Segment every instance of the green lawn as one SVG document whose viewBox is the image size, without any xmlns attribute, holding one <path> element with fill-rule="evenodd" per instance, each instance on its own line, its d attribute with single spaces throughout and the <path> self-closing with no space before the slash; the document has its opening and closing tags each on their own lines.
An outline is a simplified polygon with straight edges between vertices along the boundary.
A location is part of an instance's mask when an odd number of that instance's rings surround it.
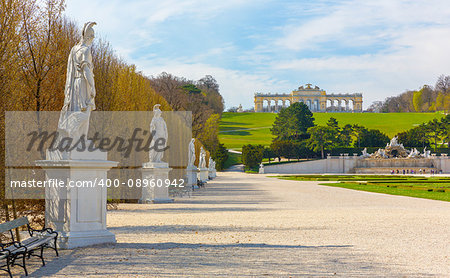
<svg viewBox="0 0 450 278">
<path fill-rule="evenodd" d="M 450 201 L 450 177 L 430 177 L 414 176 L 380 175 L 376 176 L 368 175 L 297 175 L 294 176 L 282 176 L 277 178 L 283 179 L 304 181 L 305 180 L 328 181 L 339 181 L 336 183 L 324 183 L 320 185 L 340 187 L 349 189 L 366 191 L 394 195 L 398 195 L 429 199 L 445 201 Z"/>
<path fill-rule="evenodd" d="M 222 114 L 219 137 L 220 141 L 228 148 L 233 149 L 239 149 L 246 144 L 255 144 L 270 145 L 272 138 L 270 130 L 277 114 L 273 113 L 231 113 L 227 112 Z M 366 127 L 370 129 L 378 129 L 385 133 L 391 138 L 396 134 L 414 127 L 422 123 L 427 122 L 435 118 L 441 118 L 444 114 L 436 113 L 314 113 L 315 123 L 321 125 L 326 123 L 330 117 L 336 118 L 341 126 L 348 124 L 358 124 Z"/>
<path fill-rule="evenodd" d="M 227 160 L 225 161 L 224 165 L 224 169 L 226 169 L 232 166 L 233 165 L 241 164 L 241 154 L 233 153 L 229 152 L 228 154 L 229 156 Z"/>
</svg>

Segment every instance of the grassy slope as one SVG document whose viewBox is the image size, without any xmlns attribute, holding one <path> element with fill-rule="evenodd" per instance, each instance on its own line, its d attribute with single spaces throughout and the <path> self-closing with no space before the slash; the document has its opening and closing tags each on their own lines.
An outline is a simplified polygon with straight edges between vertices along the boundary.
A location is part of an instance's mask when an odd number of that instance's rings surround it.
<svg viewBox="0 0 450 278">
<path fill-rule="evenodd" d="M 220 126 L 220 132 L 219 137 L 221 142 L 225 144 L 227 148 L 240 149 L 243 144 L 257 144 L 270 145 L 272 138 L 270 131 L 273 122 L 276 116 L 274 113 L 223 113 Z M 340 126 L 347 124 L 358 124 L 366 127 L 370 129 L 378 129 L 385 133 L 390 137 L 392 137 L 399 132 L 404 131 L 429 120 L 442 117 L 442 114 L 432 113 L 314 113 L 315 123 L 321 125 L 325 124 L 331 116 L 338 120 Z"/>
</svg>

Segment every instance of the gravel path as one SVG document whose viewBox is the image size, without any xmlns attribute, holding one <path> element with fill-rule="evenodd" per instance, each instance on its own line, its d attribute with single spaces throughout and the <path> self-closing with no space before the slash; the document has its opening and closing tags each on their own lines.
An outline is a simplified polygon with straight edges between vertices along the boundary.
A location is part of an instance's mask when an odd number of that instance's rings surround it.
<svg viewBox="0 0 450 278">
<path fill-rule="evenodd" d="M 192 198 L 177 199 L 174 204 L 143 205 L 127 204 L 120 205 L 119 210 L 108 212 L 108 229 L 116 234 L 118 243 L 93 247 L 62 251 L 62 256 L 56 259 L 48 249 L 48 265 L 40 268 L 37 262 L 30 267 L 32 276 L 77 277 L 81 276 L 102 277 L 200 277 L 222 276 L 267 277 L 279 276 L 334 277 L 450 277 L 450 203 L 446 202 L 371 193 L 317 185 L 317 182 L 286 181 L 268 177 L 234 172 L 222 173 L 204 189 L 196 191 Z"/>
</svg>

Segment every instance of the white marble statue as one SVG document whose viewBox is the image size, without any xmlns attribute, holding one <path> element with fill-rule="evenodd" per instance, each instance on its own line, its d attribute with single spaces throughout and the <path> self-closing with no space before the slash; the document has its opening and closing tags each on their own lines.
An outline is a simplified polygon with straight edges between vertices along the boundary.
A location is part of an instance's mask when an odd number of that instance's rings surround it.
<svg viewBox="0 0 450 278">
<path fill-rule="evenodd" d="M 206 168 L 206 153 L 203 147 L 201 147 L 200 152 L 199 164 L 199 168 Z"/>
<path fill-rule="evenodd" d="M 410 158 L 418 158 L 420 155 L 419 151 L 415 148 L 413 150 L 412 148 L 408 156 Z"/>
<path fill-rule="evenodd" d="M 384 149 L 379 148 L 372 156 L 379 158 L 388 158 Z"/>
<path fill-rule="evenodd" d="M 208 167 L 211 172 L 213 169 L 213 161 L 211 157 L 209 159 Z"/>
<path fill-rule="evenodd" d="M 364 148 L 362 151 L 362 153 L 361 157 L 363 158 L 367 158 L 371 156 L 372 155 L 367 152 L 367 148 Z"/>
<path fill-rule="evenodd" d="M 425 158 L 429 158 L 431 155 L 431 151 L 426 149 L 426 146 L 424 149 L 423 157 Z"/>
<path fill-rule="evenodd" d="M 244 112 L 242 105 L 240 104 L 238 108 L 237 107 L 237 112 L 240 113 Z"/>
<path fill-rule="evenodd" d="M 259 166 L 260 166 L 259 169 L 259 174 L 264 174 L 264 166 L 262 162 L 261 162 Z"/>
<path fill-rule="evenodd" d="M 150 145 L 149 160 L 150 162 L 154 162 L 158 163 L 162 162 L 162 160 L 164 153 L 162 149 L 166 148 L 167 144 L 168 134 L 167 127 L 165 121 L 161 116 L 163 112 L 158 108 L 162 105 L 156 104 L 153 108 L 154 115 L 150 124 L 150 131 L 153 135 L 152 141 Z M 155 147 L 155 143 L 158 145 Z"/>
<path fill-rule="evenodd" d="M 396 136 L 392 138 L 388 146 L 394 147 L 395 146 L 400 146 L 398 143 L 398 137 Z"/>
<path fill-rule="evenodd" d="M 61 111 L 58 126 L 59 129 L 65 132 L 64 136 L 68 136 L 75 139 L 79 138 L 83 135 L 87 135 L 89 127 L 89 122 L 90 112 L 95 109 L 95 103 L 94 99 L 96 94 L 93 71 L 93 66 L 91 48 L 94 38 L 94 33 L 93 26 L 97 23 L 93 22 L 89 22 L 84 25 L 80 42 L 71 49 L 68 59 L 66 79 L 64 105 Z"/>
<path fill-rule="evenodd" d="M 189 144 L 189 150 L 188 163 L 188 167 L 193 167 L 196 158 L 195 153 L 195 138 L 192 138 Z"/>
</svg>

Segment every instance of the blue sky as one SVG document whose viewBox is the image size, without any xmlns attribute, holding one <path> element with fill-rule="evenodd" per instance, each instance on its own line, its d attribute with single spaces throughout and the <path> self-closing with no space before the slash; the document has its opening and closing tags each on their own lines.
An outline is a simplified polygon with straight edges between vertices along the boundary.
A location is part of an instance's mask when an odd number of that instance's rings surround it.
<svg viewBox="0 0 450 278">
<path fill-rule="evenodd" d="M 108 40 L 119 55 L 149 76 L 158 74 L 164 71 L 191 79 L 197 80 L 208 74 L 216 78 L 227 107 L 242 105 L 245 109 L 253 106 L 253 93 L 258 92 L 270 92 L 287 93 L 306 83 L 317 85 L 330 93 L 363 93 L 364 107 L 368 107 L 373 101 L 399 94 L 408 89 L 416 89 L 425 84 L 433 85 L 440 74 L 450 75 L 450 11 L 447 0 L 427 0 L 405 1 L 390 0 L 362 1 L 299 1 L 239 0 L 217 1 L 209 0 L 167 1 L 68 0 L 66 14 L 81 25 L 87 21 L 97 21 L 97 35 Z"/>
</svg>

